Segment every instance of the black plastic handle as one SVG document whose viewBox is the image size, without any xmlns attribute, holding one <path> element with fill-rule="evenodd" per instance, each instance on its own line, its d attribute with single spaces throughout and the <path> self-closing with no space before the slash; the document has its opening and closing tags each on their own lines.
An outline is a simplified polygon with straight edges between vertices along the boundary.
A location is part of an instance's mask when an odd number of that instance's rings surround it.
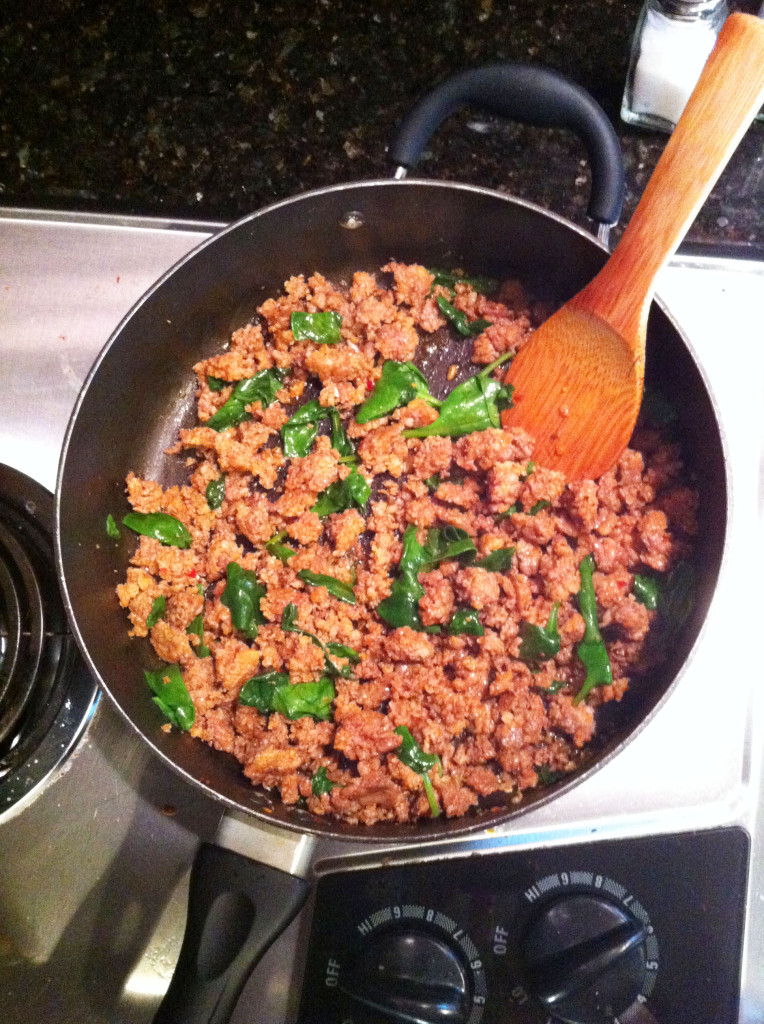
<svg viewBox="0 0 764 1024">
<path fill-rule="evenodd" d="M 169 988 L 154 1018 L 154 1024 L 224 1024 L 229 1020 L 246 980 L 265 952 L 298 913 L 307 898 L 310 886 L 303 879 L 267 866 L 224 849 L 203 843 L 199 850 L 191 872 L 188 919 L 178 963 Z"/>
<path fill-rule="evenodd" d="M 586 148 L 592 168 L 592 186 L 588 212 L 592 219 L 606 225 L 616 224 L 621 214 L 624 191 L 624 170 L 621 146 L 612 124 L 604 111 L 588 92 L 564 75 L 549 68 L 512 62 L 501 62 L 457 73 L 424 96 L 404 120 L 389 151 L 396 165 L 411 169 L 417 164 L 428 140 L 443 121 L 460 107 L 469 105 L 533 126 L 569 128 L 581 138 Z"/>
</svg>

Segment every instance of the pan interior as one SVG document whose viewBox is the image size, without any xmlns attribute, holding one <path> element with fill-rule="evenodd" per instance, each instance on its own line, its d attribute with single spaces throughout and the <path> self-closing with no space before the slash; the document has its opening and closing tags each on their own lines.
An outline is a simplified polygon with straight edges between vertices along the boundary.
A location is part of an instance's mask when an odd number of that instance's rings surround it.
<svg viewBox="0 0 764 1024">
<path fill-rule="evenodd" d="M 573 777 L 530 793 L 519 804 L 470 817 L 400 826 L 353 826 L 324 821 L 251 787 L 234 760 L 177 731 L 163 732 L 161 714 L 148 697 L 142 669 L 155 667 L 149 643 L 130 640 L 126 618 L 113 593 L 134 549 L 134 539 L 123 534 L 120 542 L 107 541 L 105 525 L 108 514 L 119 520 L 127 510 L 123 484 L 129 470 L 167 486 L 186 481 L 183 460 L 165 455 L 181 426 L 193 423 L 194 363 L 223 349 L 233 330 L 251 320 L 265 297 L 278 295 L 289 276 L 318 272 L 336 283 L 349 283 L 355 270 L 375 271 L 391 259 L 455 268 L 502 278 L 519 277 L 536 297 L 562 303 L 592 278 L 607 257 L 604 249 L 582 230 L 538 208 L 487 190 L 412 180 L 344 186 L 301 196 L 256 213 L 206 242 L 177 265 L 137 304 L 103 349 L 83 389 L 67 432 L 59 472 L 57 499 L 57 558 L 67 608 L 77 639 L 96 678 L 144 739 L 182 774 L 228 804 L 290 828 L 359 841 L 428 840 L 463 834 L 510 819 L 568 789 L 604 762 L 637 732 L 665 697 L 691 650 L 711 599 L 720 565 L 726 528 L 727 488 L 723 447 L 709 393 L 693 355 L 663 309 L 653 307 L 648 338 L 647 381 L 669 398 L 678 411 L 681 440 L 701 493 L 700 595 L 692 618 L 661 671 L 632 687 L 622 704 L 606 707 L 586 766 Z"/>
</svg>

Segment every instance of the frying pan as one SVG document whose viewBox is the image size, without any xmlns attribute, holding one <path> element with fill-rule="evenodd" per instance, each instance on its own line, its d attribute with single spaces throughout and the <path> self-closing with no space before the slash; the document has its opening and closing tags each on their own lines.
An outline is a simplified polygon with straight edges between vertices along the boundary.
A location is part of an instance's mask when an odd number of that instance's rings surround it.
<svg viewBox="0 0 764 1024">
<path fill-rule="evenodd" d="M 511 821 L 542 802 L 556 799 L 605 763 L 642 729 L 674 686 L 696 643 L 720 571 L 726 531 L 728 493 L 723 442 L 707 383 L 688 343 L 660 301 L 653 305 L 648 332 L 647 383 L 668 397 L 677 410 L 679 439 L 702 496 L 697 558 L 699 584 L 694 609 L 660 669 L 632 685 L 623 701 L 599 708 L 597 736 L 581 769 L 571 777 L 530 792 L 521 803 L 456 819 L 440 818 L 405 826 L 383 822 L 370 828 L 318 818 L 250 785 L 236 761 L 176 730 L 162 731 L 163 719 L 143 684 L 143 669 L 157 667 L 149 644 L 129 639 L 125 615 L 113 593 L 134 548 L 134 539 L 107 540 L 105 518 L 126 511 L 124 482 L 129 470 L 167 486 L 186 481 L 182 460 L 164 455 L 180 428 L 194 422 L 195 362 L 223 349 L 233 330 L 252 319 L 264 298 L 277 295 L 288 276 L 318 271 L 334 282 L 350 281 L 354 270 L 376 270 L 389 260 L 463 268 L 502 279 L 518 276 L 535 295 L 562 302 L 583 287 L 604 264 L 608 249 L 581 228 L 528 202 L 484 188 L 404 177 L 401 169 L 396 179 L 337 185 L 278 202 L 224 229 L 174 266 L 130 311 L 100 353 L 81 391 L 66 434 L 58 476 L 56 549 L 58 572 L 72 628 L 91 671 L 130 724 L 164 761 L 226 806 L 292 831 L 360 842 L 426 842 L 450 838 Z M 570 127 L 581 136 L 591 157 L 593 185 L 589 211 L 601 226 L 617 221 L 622 197 L 622 169 L 619 143 L 607 118 L 590 96 L 557 72 L 505 62 L 457 75 L 420 102 L 403 125 L 390 154 L 399 167 L 414 166 L 432 130 L 456 108 L 469 103 L 527 123 Z M 464 362 L 463 348 L 441 354 L 426 370 L 439 397 L 446 391 L 444 371 L 451 362 Z"/>
</svg>

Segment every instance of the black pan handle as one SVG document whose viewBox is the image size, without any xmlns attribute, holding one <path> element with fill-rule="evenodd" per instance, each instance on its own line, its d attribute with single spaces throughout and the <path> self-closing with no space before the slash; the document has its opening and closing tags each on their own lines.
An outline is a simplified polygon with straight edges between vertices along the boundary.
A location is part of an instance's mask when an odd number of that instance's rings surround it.
<svg viewBox="0 0 764 1024">
<path fill-rule="evenodd" d="M 444 120 L 460 107 L 469 105 L 533 126 L 569 128 L 581 138 L 586 148 L 592 168 L 592 185 L 588 214 L 594 220 L 605 225 L 614 225 L 620 217 L 624 192 L 624 167 L 620 142 L 607 115 L 587 91 L 559 72 L 545 67 L 511 62 L 501 62 L 461 72 L 451 77 L 423 97 L 404 120 L 389 151 L 395 165 L 411 169 L 418 163 L 427 141 Z"/>
<path fill-rule="evenodd" d="M 246 980 L 265 952 L 298 913 L 307 898 L 310 885 L 302 879 L 218 847 L 203 843 L 195 859 L 190 880 L 189 909 L 186 928 L 177 966 L 169 988 L 154 1018 L 154 1024 L 224 1024 L 229 1020 Z"/>
</svg>

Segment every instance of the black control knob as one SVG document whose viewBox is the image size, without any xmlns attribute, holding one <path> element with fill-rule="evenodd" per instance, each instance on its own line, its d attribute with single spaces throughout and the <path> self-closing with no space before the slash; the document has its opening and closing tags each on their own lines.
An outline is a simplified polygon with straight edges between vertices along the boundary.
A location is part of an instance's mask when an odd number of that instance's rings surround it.
<svg viewBox="0 0 764 1024">
<path fill-rule="evenodd" d="M 583 893 L 562 897 L 541 907 L 523 936 L 521 951 L 527 970 L 527 984 L 530 991 L 549 1013 L 567 1024 L 609 1024 L 633 1004 L 642 990 L 646 975 L 646 949 L 647 927 L 631 915 L 625 908 L 597 895 Z"/>
<path fill-rule="evenodd" d="M 374 934 L 365 940 L 344 974 L 340 989 L 353 1003 L 353 1020 L 367 1024 L 466 1024 L 471 1010 L 471 998 L 469 974 L 457 951 L 437 935 L 425 930 L 408 927 L 404 929 L 391 928 Z"/>
</svg>

